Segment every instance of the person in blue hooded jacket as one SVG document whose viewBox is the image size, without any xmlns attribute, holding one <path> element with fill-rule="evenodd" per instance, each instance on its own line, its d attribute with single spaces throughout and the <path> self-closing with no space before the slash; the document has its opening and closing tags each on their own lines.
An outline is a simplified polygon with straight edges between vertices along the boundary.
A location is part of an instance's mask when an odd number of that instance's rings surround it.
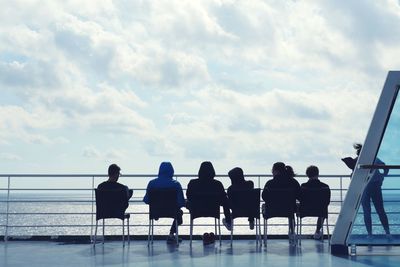
<svg viewBox="0 0 400 267">
<path fill-rule="evenodd" d="M 179 208 L 177 212 L 177 217 L 178 225 L 181 225 L 183 222 L 182 215 L 183 217 L 183 212 L 180 208 L 185 207 L 185 201 L 183 192 L 181 184 L 177 181 L 173 179 L 174 171 L 172 164 L 169 162 L 161 162 L 159 169 L 158 177 L 150 181 L 147 186 L 146 193 L 143 200 L 146 204 L 149 204 L 149 193 L 152 189 L 156 189 L 175 188 L 177 193 L 177 203 Z M 170 233 L 167 240 L 169 242 L 175 242 L 176 226 L 175 220 L 174 220 L 170 229 Z"/>
</svg>

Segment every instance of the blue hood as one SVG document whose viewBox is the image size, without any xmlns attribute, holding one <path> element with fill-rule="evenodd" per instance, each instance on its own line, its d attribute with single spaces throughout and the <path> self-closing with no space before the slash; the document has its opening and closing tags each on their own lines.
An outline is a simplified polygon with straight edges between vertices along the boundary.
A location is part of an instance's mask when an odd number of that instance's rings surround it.
<svg viewBox="0 0 400 267">
<path fill-rule="evenodd" d="M 160 165 L 159 169 L 158 178 L 167 179 L 172 179 L 172 178 L 174 174 L 174 170 L 172 164 L 169 162 L 162 162 Z"/>
</svg>

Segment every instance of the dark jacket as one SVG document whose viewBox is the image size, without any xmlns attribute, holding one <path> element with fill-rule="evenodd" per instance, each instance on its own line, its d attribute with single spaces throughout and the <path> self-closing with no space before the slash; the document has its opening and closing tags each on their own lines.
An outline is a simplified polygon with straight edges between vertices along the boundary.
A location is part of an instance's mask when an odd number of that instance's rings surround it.
<svg viewBox="0 0 400 267">
<path fill-rule="evenodd" d="M 131 190 L 126 186 L 117 182 L 105 181 L 98 185 L 97 189 L 102 190 L 119 190 L 127 192 L 128 200 L 132 197 L 133 191 L 134 190 Z M 125 209 L 129 206 L 129 202 L 127 202 L 125 208 Z"/>
<path fill-rule="evenodd" d="M 262 193 L 262 199 L 265 201 L 267 197 L 266 196 L 268 193 L 268 189 L 293 189 L 294 193 L 295 193 L 296 199 L 299 199 L 300 187 L 300 185 L 297 180 L 296 180 L 285 175 L 276 175 L 270 180 L 266 183 Z"/>
<path fill-rule="evenodd" d="M 226 193 L 222 184 L 220 181 L 214 179 L 215 175 L 215 171 L 211 163 L 212 162 L 203 162 L 200 167 L 198 174 L 198 179 L 193 179 L 189 182 L 186 193 L 187 198 L 190 203 L 192 195 L 196 193 L 215 193 L 221 196 L 221 203 L 224 203 L 227 199 Z"/>
<path fill-rule="evenodd" d="M 310 179 L 305 183 L 301 184 L 300 191 L 300 203 L 301 201 L 301 197 L 304 191 L 304 189 L 327 189 L 327 192 L 329 192 L 327 198 L 328 202 L 323 204 L 327 205 L 330 203 L 331 193 L 329 186 L 326 184 L 317 179 Z M 320 200 L 315 200 L 318 201 Z"/>
<path fill-rule="evenodd" d="M 247 181 L 244 179 L 243 170 L 240 168 L 233 168 L 228 174 L 231 180 L 231 186 L 229 186 L 227 190 L 228 196 L 230 198 L 233 190 L 234 191 L 245 190 L 254 188 L 254 183 L 251 181 Z"/>
<path fill-rule="evenodd" d="M 179 207 L 183 207 L 185 206 L 185 202 L 182 188 L 180 183 L 177 181 L 173 179 L 174 171 L 174 170 L 171 163 L 169 162 L 162 162 L 159 168 L 159 170 L 158 177 L 154 179 L 149 182 L 147 187 L 145 197 L 144 195 L 143 201 L 147 204 L 149 204 L 149 193 L 152 189 L 175 188 L 177 193 L 177 202 Z"/>
</svg>

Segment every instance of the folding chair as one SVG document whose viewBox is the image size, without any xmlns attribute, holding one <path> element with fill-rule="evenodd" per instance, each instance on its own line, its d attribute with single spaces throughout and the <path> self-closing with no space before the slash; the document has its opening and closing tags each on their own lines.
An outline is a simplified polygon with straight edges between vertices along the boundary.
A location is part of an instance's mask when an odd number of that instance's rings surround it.
<svg viewBox="0 0 400 267">
<path fill-rule="evenodd" d="M 232 211 L 231 216 L 231 225 L 232 223 L 231 232 L 231 247 L 233 242 L 234 219 L 237 218 L 244 218 L 242 217 L 252 218 L 255 220 L 256 240 L 257 246 L 259 241 L 262 245 L 261 238 L 260 213 L 260 189 L 250 189 L 248 190 L 242 190 L 232 191 L 229 197 L 230 202 Z"/>
<path fill-rule="evenodd" d="M 94 240 L 93 245 L 94 247 L 96 243 L 97 235 L 98 222 L 101 218 L 103 221 L 102 225 L 103 241 L 104 245 L 105 219 L 113 218 L 122 219 L 122 230 L 123 246 L 125 246 L 125 219 L 127 219 L 128 241 L 128 245 L 130 242 L 129 225 L 130 213 L 124 213 L 129 204 L 128 200 L 128 196 L 126 190 L 105 190 L 95 189 L 96 207 L 96 222 Z"/>
</svg>

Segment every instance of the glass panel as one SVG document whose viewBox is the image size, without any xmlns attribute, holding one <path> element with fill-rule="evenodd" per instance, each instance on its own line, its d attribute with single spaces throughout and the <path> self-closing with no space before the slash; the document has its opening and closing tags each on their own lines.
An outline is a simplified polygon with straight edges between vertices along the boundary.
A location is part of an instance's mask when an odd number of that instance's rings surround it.
<svg viewBox="0 0 400 267">
<path fill-rule="evenodd" d="M 349 241 L 349 244 L 370 244 L 375 245 L 396 244 L 400 244 L 400 169 L 391 169 L 386 171 L 380 170 L 371 170 L 371 176 L 370 181 L 365 190 L 363 195 L 361 204 L 356 217 Z M 375 164 L 400 165 L 400 102 L 396 101 L 391 114 L 379 149 L 375 160 Z"/>
</svg>

